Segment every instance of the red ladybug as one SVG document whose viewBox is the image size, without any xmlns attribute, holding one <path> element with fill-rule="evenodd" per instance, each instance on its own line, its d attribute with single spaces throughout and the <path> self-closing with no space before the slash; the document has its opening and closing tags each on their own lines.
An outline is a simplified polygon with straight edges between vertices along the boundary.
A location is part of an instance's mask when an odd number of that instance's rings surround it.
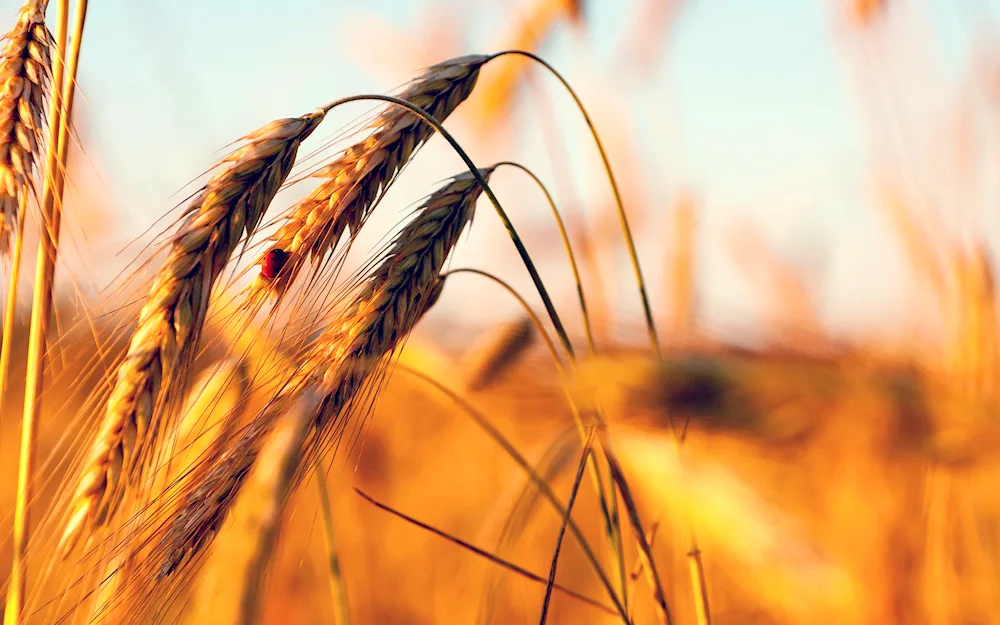
<svg viewBox="0 0 1000 625">
<path fill-rule="evenodd" d="M 273 248 L 266 253 L 261 263 L 261 274 L 266 280 L 270 281 L 274 279 L 286 264 L 290 254 L 279 248 Z"/>
</svg>

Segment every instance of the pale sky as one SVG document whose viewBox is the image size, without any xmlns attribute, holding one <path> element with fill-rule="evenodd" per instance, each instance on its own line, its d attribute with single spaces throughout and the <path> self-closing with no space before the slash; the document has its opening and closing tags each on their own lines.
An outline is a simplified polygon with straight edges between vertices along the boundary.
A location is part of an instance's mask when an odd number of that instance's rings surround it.
<svg viewBox="0 0 1000 625">
<path fill-rule="evenodd" d="M 860 96 L 871 57 L 889 74 L 904 132 L 914 151 L 929 151 L 936 127 L 945 124 L 967 67 L 971 44 L 998 12 L 998 2 L 964 0 L 893 0 L 892 28 L 868 40 L 867 58 L 831 0 L 691 0 L 682 3 L 677 23 L 661 33 L 660 57 L 647 73 L 628 71 L 622 52 L 647 1 L 587 0 L 588 28 L 584 35 L 562 26 L 542 52 L 580 91 L 598 119 L 610 120 L 609 146 L 635 144 L 642 165 L 619 159 L 615 169 L 635 186 L 648 218 L 638 240 L 654 286 L 667 237 L 665 214 L 678 190 L 690 188 L 702 202 L 701 273 L 707 316 L 739 324 L 752 294 L 721 247 L 727 228 L 753 222 L 781 255 L 816 271 L 821 306 L 834 320 L 892 310 L 904 295 L 893 275 L 901 261 L 882 218 L 870 207 L 872 164 L 888 157 L 885 127 L 872 132 L 871 97 Z M 143 247 L 131 248 L 111 263 L 104 261 L 184 197 L 175 193 L 209 166 L 228 142 L 273 118 L 300 115 L 331 99 L 354 93 L 391 91 L 440 53 L 492 52 L 526 2 L 382 0 L 349 3 L 332 0 L 174 0 L 167 2 L 105 0 L 91 3 L 79 78 L 84 93 L 78 120 L 91 176 L 80 183 L 104 213 L 103 235 L 70 234 L 74 243 L 102 261 L 79 268 L 100 288 Z M 528 94 L 518 110 L 507 142 L 475 144 L 477 162 L 513 158 L 551 174 Z M 591 199 L 607 192 L 579 130 L 579 119 L 556 89 L 538 75 L 555 104 L 574 167 L 575 195 Z M 404 209 L 462 166 L 454 156 L 416 162 L 390 196 L 397 209 L 381 223 L 392 226 Z M 493 232 L 474 232 L 460 264 L 475 264 L 520 275 L 507 265 L 516 261 L 495 222 L 485 217 L 476 225 Z M 633 290 L 622 286 L 623 318 L 630 326 L 640 323 Z M 365 110 L 357 105 L 324 130 L 327 138 Z M 0 0 L 0 16 L 13 15 L 19 2 Z M 925 163 L 916 165 L 916 177 L 937 171 Z M 513 208 L 512 216 L 531 220 L 528 208 Z M 512 197 L 538 199 L 527 186 Z M 512 186 L 522 180 L 512 173 L 503 179 Z M 447 23 L 462 25 L 458 34 L 448 30 Z"/>
</svg>

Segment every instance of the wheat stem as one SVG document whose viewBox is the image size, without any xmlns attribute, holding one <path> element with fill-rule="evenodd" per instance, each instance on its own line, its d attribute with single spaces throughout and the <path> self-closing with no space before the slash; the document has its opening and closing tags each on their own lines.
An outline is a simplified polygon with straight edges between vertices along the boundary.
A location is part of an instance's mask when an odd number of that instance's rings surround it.
<svg viewBox="0 0 1000 625">
<path fill-rule="evenodd" d="M 24 227 L 26 219 L 28 194 L 25 188 L 19 199 L 19 205 L 12 257 L 11 272 L 3 323 L 2 338 L 0 344 L 0 442 L 2 442 L 2 423 L 9 381 L 13 344 L 13 336 L 16 320 L 17 298 L 23 254 L 24 234 Z"/>
<path fill-rule="evenodd" d="M 566 506 L 566 512 L 561 522 L 557 536 L 555 549 L 553 554 L 539 621 L 539 625 L 544 625 L 547 619 L 548 611 L 555 582 L 561 548 L 569 520 L 587 464 L 587 459 L 591 452 L 591 447 L 593 440 L 594 430 L 591 428 L 580 459 Z"/>
<path fill-rule="evenodd" d="M 29 504 L 31 499 L 38 420 L 40 412 L 47 329 L 51 313 L 55 263 L 58 246 L 58 230 L 61 202 L 53 202 L 54 197 L 61 197 L 60 172 L 65 165 L 65 152 L 59 142 L 62 136 L 62 124 L 66 123 L 61 99 L 66 99 L 65 117 L 70 116 L 76 64 L 73 55 L 78 55 L 87 4 L 86 0 L 79 0 L 77 17 L 74 23 L 74 42 L 69 57 L 69 70 L 64 78 L 64 57 L 68 32 L 69 0 L 60 0 L 57 6 L 57 56 L 54 67 L 44 192 L 41 207 L 43 230 L 38 249 L 28 351 L 24 409 L 23 413 L 13 534 L 13 560 L 5 610 L 4 623 L 20 625 L 26 588 L 27 568 L 26 557 L 30 531 Z"/>
<path fill-rule="evenodd" d="M 539 187 L 545 196 L 554 216 L 574 278 L 583 321 L 588 348 L 590 352 L 596 351 L 591 322 L 582 284 L 581 276 L 575 254 L 574 254 L 566 226 L 554 200 L 546 186 L 537 175 L 528 168 L 519 163 L 510 161 L 503 161 L 496 164 L 496 168 L 506 165 L 520 170 L 529 176 Z"/>
<path fill-rule="evenodd" d="M 591 452 L 589 469 L 599 500 L 605 525 L 604 530 L 610 545 L 611 557 L 619 574 L 623 596 L 626 592 L 624 545 L 614 498 L 615 489 L 612 477 L 609 475 L 610 488 L 606 491 L 602 486 L 604 482 L 597 456 Z M 460 273 L 467 273 L 487 278 L 506 290 L 522 307 L 529 316 L 546 345 L 561 381 L 574 421 L 581 442 L 585 442 L 589 436 L 576 402 L 568 390 L 566 369 L 559 356 L 554 344 L 542 325 L 540 320 L 523 297 L 510 284 L 488 272 L 471 268 L 462 268 L 449 271 L 445 275 Z M 603 427 L 604 423 L 600 413 L 594 413 L 598 418 L 598 424 Z"/>
<path fill-rule="evenodd" d="M 322 514 L 325 543 L 329 568 L 329 582 L 334 614 L 333 625 L 349 625 L 349 614 L 346 593 L 339 556 L 336 545 L 336 540 L 333 523 L 333 515 L 329 491 L 326 480 L 326 475 L 321 460 L 317 458 L 315 464 L 315 475 L 318 487 Z"/>
</svg>

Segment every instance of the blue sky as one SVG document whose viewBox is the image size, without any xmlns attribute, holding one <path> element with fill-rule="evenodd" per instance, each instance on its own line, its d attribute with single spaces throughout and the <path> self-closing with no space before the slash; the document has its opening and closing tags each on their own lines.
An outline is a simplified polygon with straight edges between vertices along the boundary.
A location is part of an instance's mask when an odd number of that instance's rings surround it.
<svg viewBox="0 0 1000 625">
<path fill-rule="evenodd" d="M 891 307 L 902 294 L 880 283 L 867 288 L 857 282 L 874 279 L 869 268 L 875 262 L 891 282 L 893 260 L 882 260 L 887 232 L 870 209 L 869 158 L 876 150 L 856 88 L 857 46 L 845 35 L 834 0 L 693 0 L 684 3 L 676 26 L 663 33 L 662 57 L 646 76 L 621 70 L 619 52 L 644 1 L 589 0 L 587 34 L 561 29 L 543 52 L 584 94 L 618 93 L 644 162 L 638 174 L 654 227 L 639 236 L 645 259 L 655 266 L 665 240 L 662 210 L 678 189 L 691 188 L 703 203 L 705 227 L 711 231 L 749 219 L 789 258 L 825 266 L 825 308 L 873 311 Z M 176 192 L 210 165 L 229 141 L 270 119 L 300 114 L 336 97 L 361 92 L 387 92 L 420 69 L 402 58 L 392 67 L 376 71 L 361 61 L 392 31 L 358 33 L 374 16 L 408 34 L 411 45 L 435 44 L 433 31 L 421 37 L 420 25 L 432 6 L 466 27 L 458 52 L 489 52 L 525 2 L 426 2 L 391 0 L 346 3 L 329 0 L 174 0 L 170 2 L 103 0 L 91 4 L 79 78 L 83 91 L 79 128 L 95 180 L 89 187 L 112 217 L 114 236 L 77 242 L 98 258 L 122 247 L 182 198 Z M 928 85 L 949 87 L 960 74 L 979 15 L 997 15 L 997 2 L 889 0 L 908 33 L 933 24 L 933 49 L 909 50 L 893 67 L 922 68 L 921 63 L 933 60 Z M 712 238 L 705 240 L 705 287 L 711 313 L 730 318 L 751 295 Z M 566 108 L 561 109 L 580 193 L 601 193 L 590 158 Z M 453 172 L 428 164 L 405 181 L 400 207 L 420 197 Z M 540 149 L 528 115 L 521 112 L 524 139 L 505 145 L 527 160 Z M 94 282 L 103 285 L 121 267 L 93 264 Z M 488 254 L 468 258 L 499 265 L 512 259 L 487 244 Z M 18 1 L 0 0 L 0 15 L 14 15 Z M 939 101 L 917 89 L 917 100 Z M 502 245 L 500 239 L 484 235 L 483 242 Z M 343 114 L 345 124 L 363 109 Z M 534 165 L 544 174 L 545 158 Z M 635 316 L 633 301 L 624 316 Z"/>
</svg>

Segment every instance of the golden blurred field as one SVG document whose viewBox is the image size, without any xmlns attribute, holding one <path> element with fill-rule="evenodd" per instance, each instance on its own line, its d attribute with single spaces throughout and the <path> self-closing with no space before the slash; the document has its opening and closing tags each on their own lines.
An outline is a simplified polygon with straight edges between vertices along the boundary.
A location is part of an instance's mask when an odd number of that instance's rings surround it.
<svg viewBox="0 0 1000 625">
<path fill-rule="evenodd" d="M 60 244 L 36 436 L 26 551 L 16 548 L 22 415 L 32 358 L 29 297 L 42 275 L 28 268 L 19 280 L 5 249 L 4 299 L 12 276 L 21 289 L 7 352 L 12 363 L 0 417 L 0 588 L 16 597 L 12 561 L 26 565 L 25 593 L 0 623 L 146 623 L 377 624 L 485 623 L 784 624 L 817 623 L 1000 624 L 1000 420 L 1000 361 L 988 200 L 956 208 L 936 195 L 941 187 L 988 186 L 993 135 L 976 129 L 996 122 L 995 95 L 976 100 L 959 93 L 943 124 L 947 151 L 902 156 L 937 163 L 942 180 L 923 186 L 907 169 L 872 160 L 873 213 L 887 225 L 883 235 L 860 232 L 854 246 L 884 235 L 873 258 L 903 258 L 906 299 L 888 326 L 858 321 L 853 332 L 831 329 L 811 269 L 789 263 L 754 226 L 735 218 L 724 227 L 704 219 L 706 202 L 693 188 L 651 197 L 641 179 L 645 143 L 659 144 L 625 107 L 631 94 L 594 90 L 595 129 L 607 144 L 652 300 L 658 342 L 650 345 L 613 199 L 573 188 L 576 144 L 547 136 L 556 197 L 580 270 L 571 274 L 542 193 L 515 172 L 490 177 L 549 289 L 575 354 L 569 355 L 477 181 L 457 169 L 424 176 L 422 204 L 386 189 L 409 161 L 430 167 L 448 144 L 418 134 L 418 115 L 375 101 L 376 117 L 333 122 L 307 144 L 327 110 L 275 122 L 247 136 L 184 204 L 142 236 L 109 266 L 137 261 L 93 295 L 79 242 L 94 234 L 99 249 L 119 237 L 92 183 L 99 165 L 86 162 L 88 136 L 74 136 L 60 161 L 70 182 L 63 190 L 41 157 L 24 171 L 31 129 L 26 69 L 41 53 L 11 59 L 10 36 L 0 72 L 3 205 L 8 212 L 30 185 L 29 221 L 9 234 L 23 237 L 26 268 L 47 239 L 37 225 L 62 209 L 47 193 L 67 198 L 67 231 L 90 233 Z M 519 106 L 545 108 L 553 103 L 525 96 L 545 74 L 523 58 L 503 64 L 454 54 L 462 24 L 429 4 L 438 37 L 421 44 L 393 39 L 431 69 L 395 94 L 439 116 L 482 168 L 490 155 L 519 144 L 514 122 Z M 877 110 L 896 76 L 881 57 L 904 2 L 828 2 L 864 68 L 860 100 Z M 531 0 L 511 12 L 488 50 L 521 49 L 544 56 L 553 38 L 598 32 L 587 1 Z M 620 63 L 656 63 L 654 49 L 682 25 L 687 2 L 638 2 Z M 724 332 L 704 303 L 716 274 L 705 269 L 705 254 L 729 256 L 758 315 L 737 320 L 741 332 Z M 544 335 L 496 283 L 452 270 L 480 264 L 510 281 L 539 317 Z M 967 71 L 978 94 L 989 90 L 997 63 Z M 402 53 L 389 44 L 366 60 L 370 69 L 399 62 Z M 579 536 L 543 494 L 547 487 L 571 511 Z M 875 122 L 872 134 L 908 145 L 898 129 Z M 538 113 L 543 121 L 579 113 L 568 106 Z M 308 218 L 287 217 L 317 196 Z M 80 15 L 88 4 L 53 0 Z M 581 315 L 577 289 L 587 292 L 587 314 Z M 79 518 L 80 539 L 63 549 Z M 547 486 L 534 483 L 519 454 Z"/>
</svg>

